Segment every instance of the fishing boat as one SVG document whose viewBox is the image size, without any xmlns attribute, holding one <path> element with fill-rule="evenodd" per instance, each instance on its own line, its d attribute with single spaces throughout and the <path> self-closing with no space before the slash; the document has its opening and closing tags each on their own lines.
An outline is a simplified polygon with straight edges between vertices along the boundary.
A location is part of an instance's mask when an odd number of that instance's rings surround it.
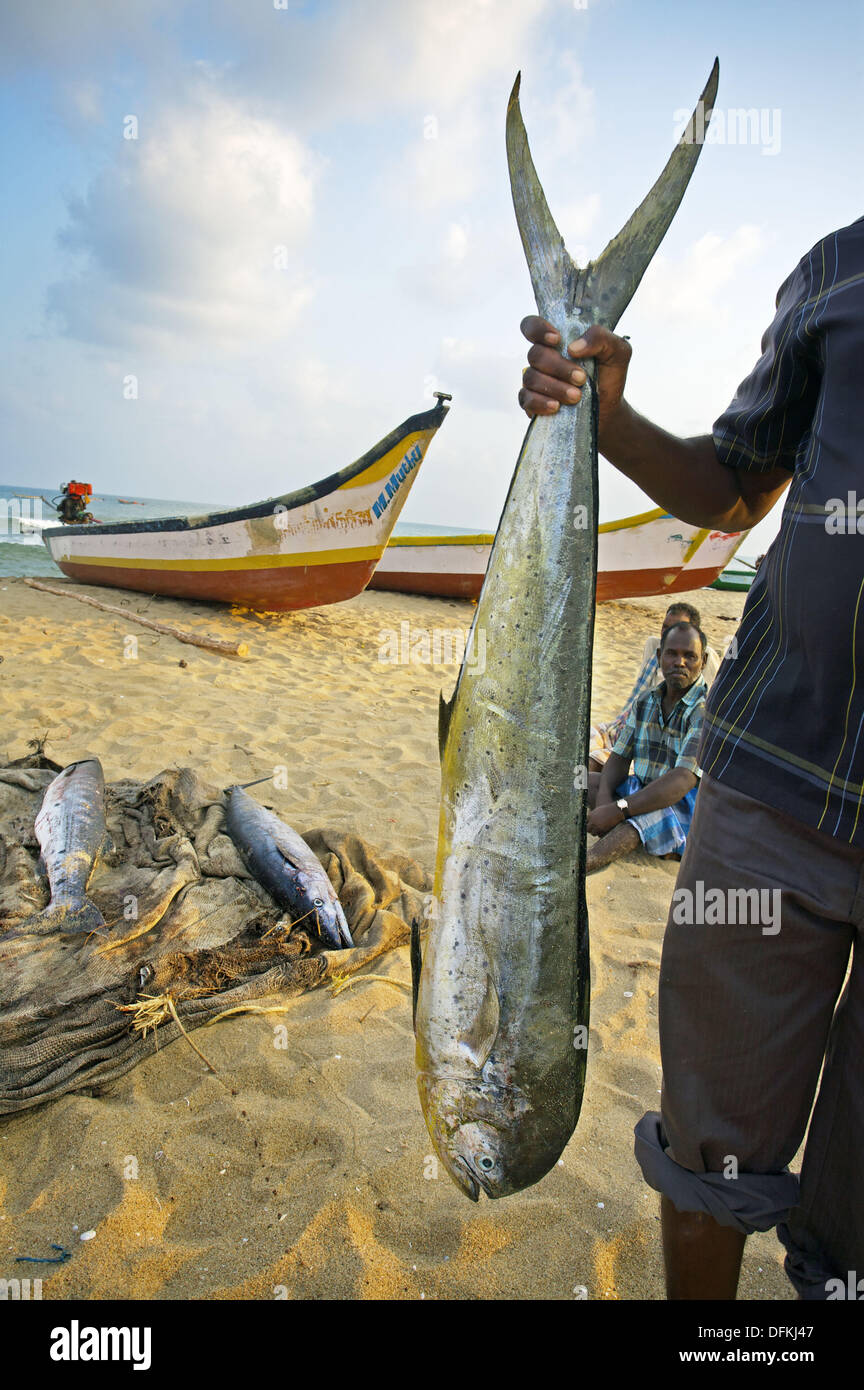
<svg viewBox="0 0 864 1390">
<path fill-rule="evenodd" d="M 441 597 L 477 599 L 481 590 L 495 534 L 450 534 L 445 535 L 406 535 L 392 536 L 369 584 L 370 588 Z"/>
<path fill-rule="evenodd" d="M 671 588 L 672 593 L 712 586 L 727 566 L 748 535 L 749 531 L 730 533 L 706 529 L 697 532 L 691 544 L 691 551 Z"/>
<path fill-rule="evenodd" d="M 756 569 L 745 561 L 735 561 L 724 569 L 722 573 L 713 581 L 710 587 L 718 590 L 744 592 L 749 591 L 755 577 Z"/>
<path fill-rule="evenodd" d="M 597 601 L 667 594 L 703 587 L 717 578 L 748 532 L 730 534 L 702 529 L 683 522 L 659 508 L 644 513 L 599 525 L 598 531 Z M 478 599 L 495 536 L 479 534 L 401 535 L 392 537 L 368 587 L 441 597 Z"/>
<path fill-rule="evenodd" d="M 334 603 L 355 596 L 366 587 L 383 552 L 430 443 L 447 414 L 449 395 L 439 392 L 435 408 L 409 418 L 354 463 L 319 482 L 259 503 L 203 515 L 52 528 L 43 531 L 43 541 L 63 573 L 79 581 L 177 597 L 235 603 L 261 611 L 286 611 Z"/>
</svg>

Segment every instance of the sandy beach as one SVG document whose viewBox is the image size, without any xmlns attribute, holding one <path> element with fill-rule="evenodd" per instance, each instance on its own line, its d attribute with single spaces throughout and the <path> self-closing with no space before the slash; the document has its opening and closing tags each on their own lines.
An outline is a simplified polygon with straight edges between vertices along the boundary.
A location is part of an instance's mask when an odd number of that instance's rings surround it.
<svg viewBox="0 0 864 1390">
<path fill-rule="evenodd" d="M 14 1256 L 47 1254 L 55 1241 L 74 1252 L 66 1264 L 28 1267 L 43 1279 L 46 1299 L 519 1298 L 615 1300 L 663 1299 L 658 1199 L 643 1183 L 631 1149 L 633 1124 L 660 1100 L 656 997 L 662 934 L 677 867 L 638 853 L 589 878 L 593 1020 L 585 1101 L 579 1126 L 557 1168 L 535 1187 L 497 1203 L 470 1204 L 435 1166 L 415 1088 L 407 947 L 387 954 L 372 969 L 387 980 L 362 981 L 335 998 L 324 988 L 299 998 L 277 1021 L 254 1015 L 230 1018 L 194 1035 L 228 1086 L 213 1078 L 182 1039 L 166 1047 L 96 1098 L 75 1095 L 0 1122 L 0 1278 L 21 1276 Z M 277 617 L 84 587 L 80 591 L 189 630 L 250 645 L 247 661 L 211 654 L 70 600 L 32 591 L 20 580 L 0 579 L 0 706 L 6 760 L 24 756 L 30 739 L 47 734 L 46 753 L 58 763 L 98 755 L 108 781 L 189 765 L 218 787 L 286 770 L 287 788 L 267 793 L 279 813 L 296 828 L 336 827 L 433 867 L 438 813 L 437 709 L 439 690 L 451 691 L 458 664 L 382 660 L 401 633 L 467 631 L 472 605 L 374 592 L 333 607 Z M 593 716 L 613 715 L 632 684 L 645 636 L 660 629 L 664 599 L 601 604 L 597 614 Z M 776 1236 L 772 1232 L 747 1241 L 739 1299 L 792 1299 Z M 735 629 L 744 595 L 703 590 L 680 597 L 700 607 L 710 643 L 721 650 Z"/>
</svg>

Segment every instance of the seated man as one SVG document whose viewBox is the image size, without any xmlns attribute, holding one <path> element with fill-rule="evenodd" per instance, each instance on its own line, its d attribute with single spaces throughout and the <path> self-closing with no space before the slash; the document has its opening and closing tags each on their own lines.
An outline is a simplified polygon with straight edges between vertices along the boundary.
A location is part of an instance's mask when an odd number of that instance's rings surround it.
<svg viewBox="0 0 864 1390">
<path fill-rule="evenodd" d="M 619 713 L 610 722 L 592 727 L 589 751 L 589 771 L 600 772 L 621 734 L 631 709 L 640 695 L 661 682 L 662 676 L 658 661 L 658 649 L 655 638 L 649 637 L 644 645 L 639 673 L 627 701 Z M 661 631 L 661 637 L 668 628 L 679 623 L 686 622 L 701 630 L 701 618 L 698 610 L 688 603 L 673 603 L 666 612 Z M 704 676 L 707 686 L 711 685 L 719 670 L 720 658 L 713 648 L 707 645 Z"/>
<path fill-rule="evenodd" d="M 663 681 L 637 698 L 601 774 L 589 773 L 589 800 L 588 833 L 602 837 L 587 850 L 586 872 L 593 872 L 634 849 L 641 839 L 648 853 L 667 857 L 682 854 L 694 808 L 699 774 L 697 758 L 707 688 L 704 678 L 707 644 L 703 631 L 686 622 L 665 627 L 657 654 Z M 633 775 L 628 775 L 632 759 Z"/>
</svg>

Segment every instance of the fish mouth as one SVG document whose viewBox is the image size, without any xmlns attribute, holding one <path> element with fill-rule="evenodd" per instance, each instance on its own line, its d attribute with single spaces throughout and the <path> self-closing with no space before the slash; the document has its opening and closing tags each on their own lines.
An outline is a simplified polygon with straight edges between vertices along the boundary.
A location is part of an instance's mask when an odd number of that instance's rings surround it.
<svg viewBox="0 0 864 1390">
<path fill-rule="evenodd" d="M 472 1202 L 479 1202 L 481 1198 L 481 1185 L 464 1158 L 456 1158 L 453 1175 L 466 1197 L 470 1197 Z"/>
<path fill-rule="evenodd" d="M 455 1159 L 456 1164 L 460 1166 L 472 1190 L 471 1200 L 478 1201 L 480 1188 L 491 1201 L 501 1194 L 492 1189 L 484 1176 L 476 1171 L 472 1163 L 465 1157 L 461 1155 Z M 467 1193 L 467 1188 L 460 1183 L 463 1188 Z"/>
<path fill-rule="evenodd" d="M 344 949 L 354 948 L 354 944 L 353 940 L 342 905 L 337 899 L 335 906 L 335 911 L 339 940 L 338 945 Z"/>
<path fill-rule="evenodd" d="M 456 1183 L 469 1199 L 475 1202 L 479 1202 L 480 1182 L 465 1159 L 460 1156 L 453 1160 L 452 1166 L 448 1164 L 451 1175 Z"/>
</svg>

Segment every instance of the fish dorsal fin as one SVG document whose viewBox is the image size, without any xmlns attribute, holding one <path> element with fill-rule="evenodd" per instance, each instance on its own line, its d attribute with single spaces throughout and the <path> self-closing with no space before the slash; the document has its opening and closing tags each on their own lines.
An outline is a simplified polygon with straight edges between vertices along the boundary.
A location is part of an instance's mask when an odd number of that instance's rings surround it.
<svg viewBox="0 0 864 1390">
<path fill-rule="evenodd" d="M 443 693 L 439 693 L 439 708 L 438 731 L 439 754 L 442 760 L 446 743 L 456 697 L 455 690 L 453 695 L 449 701 L 445 700 Z"/>
<path fill-rule="evenodd" d="M 412 978 L 412 1025 L 416 1035 L 416 1021 L 417 1005 L 422 967 L 422 954 L 420 938 L 420 929 L 418 919 L 414 917 L 411 924 L 410 959 Z"/>
<path fill-rule="evenodd" d="M 460 1035 L 459 1042 L 479 1071 L 482 1069 L 489 1057 L 498 1034 L 500 1019 L 500 1004 L 497 990 L 491 975 L 487 973 L 485 993 L 469 1030 Z"/>
</svg>

